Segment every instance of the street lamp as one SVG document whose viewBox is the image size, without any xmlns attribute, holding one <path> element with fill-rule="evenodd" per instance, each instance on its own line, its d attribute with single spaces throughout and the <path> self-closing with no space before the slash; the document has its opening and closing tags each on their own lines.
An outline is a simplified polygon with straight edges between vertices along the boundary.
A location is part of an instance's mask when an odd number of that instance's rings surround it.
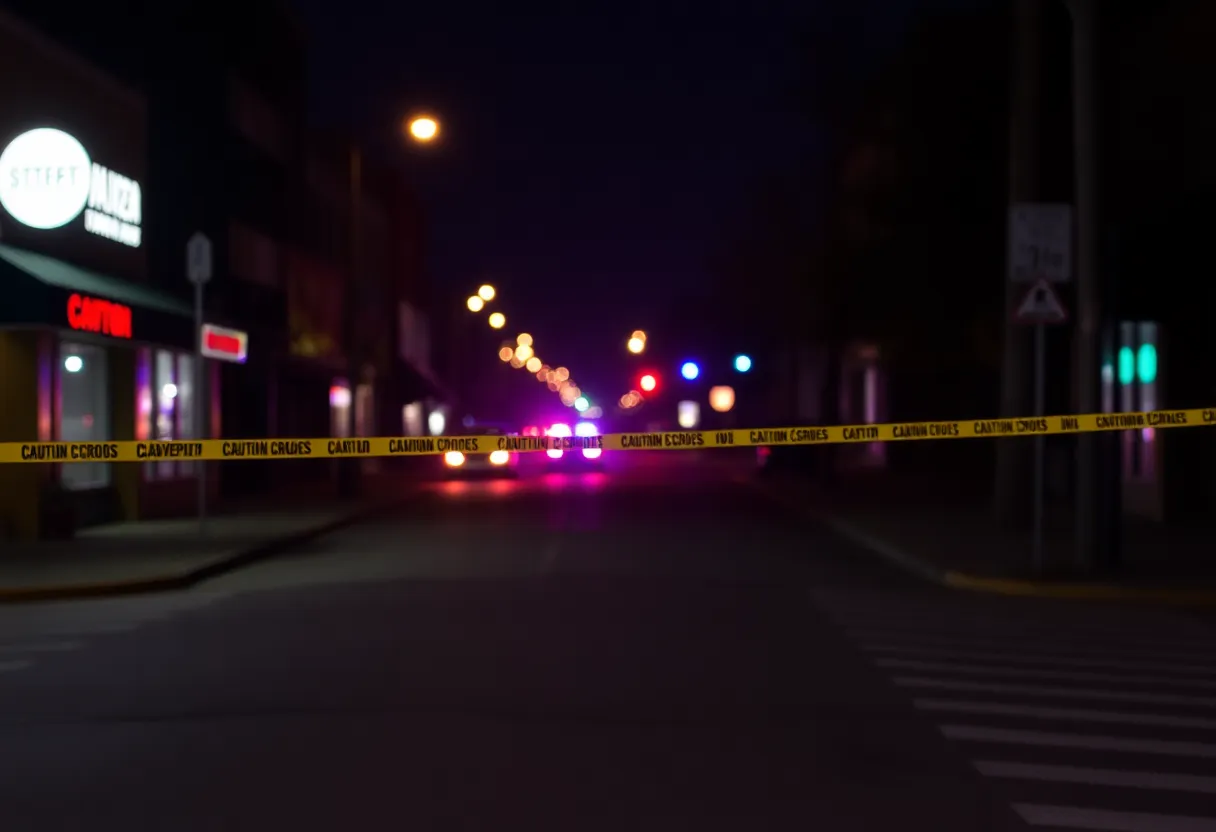
<svg viewBox="0 0 1216 832">
<path fill-rule="evenodd" d="M 430 143 L 438 137 L 440 130 L 439 122 L 434 117 L 427 115 L 418 115 L 409 119 L 407 125 L 407 132 L 412 140 L 419 143 Z"/>
<path fill-rule="evenodd" d="M 481 312 L 485 305 L 485 301 L 480 296 L 474 295 L 467 298 L 466 305 L 470 312 L 476 313 Z"/>
<path fill-rule="evenodd" d="M 491 285 L 485 284 L 479 287 L 477 294 L 483 301 L 488 302 L 492 301 L 496 295 L 496 289 Z"/>
<path fill-rule="evenodd" d="M 627 348 L 630 353 L 637 354 L 641 354 L 645 349 L 645 341 L 639 338 L 631 337 L 627 342 Z"/>
<path fill-rule="evenodd" d="M 530 334 L 525 332 L 518 335 L 516 341 L 518 345 L 531 347 L 533 344 L 533 338 Z"/>
<path fill-rule="evenodd" d="M 494 312 L 488 317 L 488 322 L 492 329 L 500 329 L 504 327 L 506 323 L 506 318 L 504 314 L 500 312 Z"/>
</svg>

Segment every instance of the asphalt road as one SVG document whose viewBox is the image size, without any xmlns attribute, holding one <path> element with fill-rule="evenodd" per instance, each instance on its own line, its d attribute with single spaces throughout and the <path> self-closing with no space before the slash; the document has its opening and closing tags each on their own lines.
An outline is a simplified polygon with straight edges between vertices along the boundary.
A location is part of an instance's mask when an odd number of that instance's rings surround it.
<svg viewBox="0 0 1216 832">
<path fill-rule="evenodd" d="M 918 830 L 982 832 L 1032 828 L 1178 832 L 1216 831 L 1216 642 L 1203 622 L 1172 613 L 955 595 L 924 587 L 776 503 L 719 461 L 640 455 L 604 474 L 540 475 L 529 469 L 519 482 L 442 484 L 394 515 L 337 533 L 300 552 L 177 595 L 0 608 L 0 828 L 7 830 L 515 830 Z"/>
</svg>

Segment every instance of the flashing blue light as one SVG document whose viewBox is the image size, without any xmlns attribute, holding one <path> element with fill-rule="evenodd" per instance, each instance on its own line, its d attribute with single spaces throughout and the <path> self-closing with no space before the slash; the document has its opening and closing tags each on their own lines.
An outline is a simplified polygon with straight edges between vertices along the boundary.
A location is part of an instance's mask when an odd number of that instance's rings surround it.
<svg viewBox="0 0 1216 832">
<path fill-rule="evenodd" d="M 737 372 L 744 373 L 748 372 L 752 366 L 752 361 L 750 357 L 746 355 L 741 354 L 734 357 L 734 367 Z"/>
<path fill-rule="evenodd" d="M 689 361 L 683 364 L 681 368 L 681 375 L 687 380 L 695 380 L 699 375 L 699 367 L 695 362 Z"/>
</svg>

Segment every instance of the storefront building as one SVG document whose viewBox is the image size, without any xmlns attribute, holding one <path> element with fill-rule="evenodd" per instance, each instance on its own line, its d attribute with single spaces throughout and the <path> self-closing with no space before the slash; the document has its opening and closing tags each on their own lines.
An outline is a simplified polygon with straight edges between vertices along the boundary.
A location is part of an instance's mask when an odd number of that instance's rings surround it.
<svg viewBox="0 0 1216 832">
<path fill-rule="evenodd" d="M 146 271 L 144 197 L 146 150 L 144 106 L 141 99 L 18 22 L 0 16 L 0 73 L 23 82 L 0 87 L 0 283 L 6 300 L 0 307 L 0 373 L 7 400 L 0 412 L 0 441 L 83 441 L 194 438 L 204 434 L 194 417 L 195 390 L 193 309 L 185 300 L 151 287 Z M 11 465 L 0 468 L 0 534 L 25 539 L 68 534 L 79 526 L 167 513 L 177 494 L 190 495 L 198 470 L 190 461 L 168 460 L 142 465 L 118 465 L 101 461 L 66 465 Z"/>
</svg>

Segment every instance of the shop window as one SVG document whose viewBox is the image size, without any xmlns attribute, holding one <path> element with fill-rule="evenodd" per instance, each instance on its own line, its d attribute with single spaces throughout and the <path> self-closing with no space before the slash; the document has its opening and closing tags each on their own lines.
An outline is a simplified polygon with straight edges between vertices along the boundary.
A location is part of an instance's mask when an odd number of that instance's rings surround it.
<svg viewBox="0 0 1216 832">
<path fill-rule="evenodd" d="M 167 441 L 193 439 L 198 435 L 193 412 L 194 398 L 193 356 L 166 350 L 143 350 L 140 357 L 138 376 L 138 415 L 137 436 L 145 436 L 155 441 Z M 195 476 L 195 463 L 189 460 L 167 459 L 145 465 L 145 478 L 152 480 L 164 480 Z"/>
<path fill-rule="evenodd" d="M 60 441 L 73 442 L 104 442 L 110 440 L 110 433 L 106 354 L 105 349 L 99 346 L 62 342 L 60 346 L 60 400 L 58 433 Z M 66 489 L 80 490 L 104 487 L 110 483 L 110 463 L 76 463 L 62 465 L 60 480 Z"/>
</svg>

